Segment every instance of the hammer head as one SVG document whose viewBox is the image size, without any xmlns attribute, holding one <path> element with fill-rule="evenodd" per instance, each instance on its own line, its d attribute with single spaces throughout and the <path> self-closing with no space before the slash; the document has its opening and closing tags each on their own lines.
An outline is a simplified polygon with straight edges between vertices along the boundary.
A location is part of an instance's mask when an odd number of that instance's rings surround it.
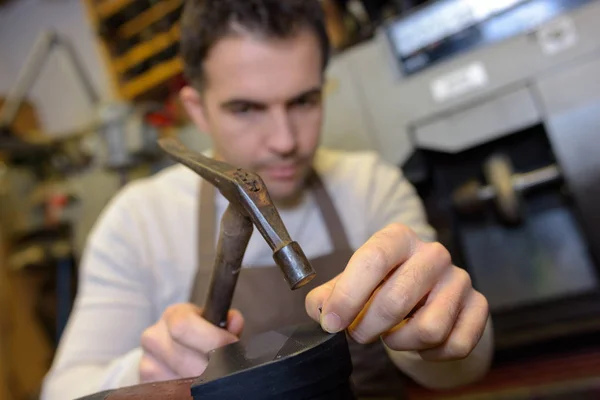
<svg viewBox="0 0 600 400">
<path fill-rule="evenodd" d="M 298 243 L 292 241 L 286 228 L 277 210 L 272 201 L 265 184 L 258 174 L 238 168 L 224 162 L 213 159 L 187 149 L 180 141 L 173 137 L 166 137 L 159 140 L 159 145 L 175 160 L 186 166 L 215 186 L 240 213 L 251 220 L 273 251 L 273 259 L 280 268 L 290 289 L 294 290 L 303 286 L 312 280 L 316 274 L 307 258 Z"/>
<path fill-rule="evenodd" d="M 289 286 L 293 290 L 297 289 L 308 283 L 314 278 L 316 274 L 309 262 L 303 251 L 297 242 L 292 241 L 283 247 L 273 252 L 273 258 L 282 271 L 285 279 Z"/>
</svg>

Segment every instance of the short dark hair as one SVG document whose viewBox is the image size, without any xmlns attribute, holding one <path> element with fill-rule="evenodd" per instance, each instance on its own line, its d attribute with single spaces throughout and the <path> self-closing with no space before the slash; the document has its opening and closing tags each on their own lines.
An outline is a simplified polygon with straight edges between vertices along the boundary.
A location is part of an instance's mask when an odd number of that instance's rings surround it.
<svg viewBox="0 0 600 400">
<path fill-rule="evenodd" d="M 313 30 L 320 43 L 324 70 L 329 62 L 330 43 L 327 33 L 324 12 L 319 0 L 187 0 L 182 13 L 180 27 L 181 31 L 180 50 L 184 66 L 184 73 L 188 81 L 196 85 L 204 86 L 205 80 L 203 64 L 210 50 L 218 41 L 232 32 L 232 26 L 236 25 L 251 33 L 271 38 L 287 38 L 293 36 L 300 28 L 308 28 Z"/>
</svg>

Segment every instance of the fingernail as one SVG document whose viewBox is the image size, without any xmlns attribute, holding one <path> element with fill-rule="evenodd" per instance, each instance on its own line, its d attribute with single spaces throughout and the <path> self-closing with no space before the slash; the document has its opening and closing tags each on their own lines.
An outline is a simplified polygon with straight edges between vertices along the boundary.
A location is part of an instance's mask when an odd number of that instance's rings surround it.
<svg viewBox="0 0 600 400">
<path fill-rule="evenodd" d="M 335 333 L 341 330 L 341 320 L 339 316 L 334 313 L 328 313 L 328 314 L 323 317 L 322 316 L 321 324 L 322 328 L 326 331 L 330 333 Z"/>
</svg>

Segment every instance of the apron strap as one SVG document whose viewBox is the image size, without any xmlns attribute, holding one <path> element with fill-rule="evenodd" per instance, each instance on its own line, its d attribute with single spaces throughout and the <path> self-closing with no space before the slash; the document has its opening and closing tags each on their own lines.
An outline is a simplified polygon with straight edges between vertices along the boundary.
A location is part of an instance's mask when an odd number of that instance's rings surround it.
<svg viewBox="0 0 600 400">
<path fill-rule="evenodd" d="M 205 180 L 201 178 L 200 187 L 200 198 L 198 212 L 198 236 L 199 242 L 198 247 L 201 258 L 208 256 L 215 252 L 217 225 L 216 206 L 215 202 L 216 188 Z"/>
<path fill-rule="evenodd" d="M 197 304 L 202 304 L 205 300 L 201 295 L 204 291 L 199 286 L 204 284 L 200 272 L 202 267 L 206 267 L 206 263 L 210 263 L 210 269 L 212 269 L 216 253 L 216 236 L 217 232 L 216 199 L 217 189 L 207 181 L 201 178 L 200 183 L 200 199 L 198 207 L 198 225 L 197 229 L 198 245 L 198 251 L 197 270 L 191 294 L 191 302 Z M 318 174 L 313 170 L 308 179 L 308 186 L 314 195 L 332 243 L 333 251 L 346 251 L 351 248 L 344 228 L 338 213 L 331 198 Z"/>
<path fill-rule="evenodd" d="M 330 195 L 326 189 L 319 175 L 313 170 L 309 179 L 309 185 L 314 195 L 331 240 L 334 251 L 342 251 L 351 249 L 351 247 L 341 220 Z"/>
</svg>

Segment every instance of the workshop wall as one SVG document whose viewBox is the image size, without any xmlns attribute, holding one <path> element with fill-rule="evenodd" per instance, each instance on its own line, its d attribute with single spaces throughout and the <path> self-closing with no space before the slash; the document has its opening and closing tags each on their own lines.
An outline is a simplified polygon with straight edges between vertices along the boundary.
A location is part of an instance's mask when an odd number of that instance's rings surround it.
<svg viewBox="0 0 600 400">
<path fill-rule="evenodd" d="M 70 39 L 80 56 L 102 98 L 106 99 L 112 97 L 112 92 L 107 75 L 83 6 L 79 0 L 15 0 L 0 8 L 0 93 L 6 93 L 14 82 L 17 72 L 21 70 L 39 35 L 46 29 L 54 29 Z M 47 132 L 54 134 L 84 126 L 89 123 L 93 112 L 79 83 L 74 80 L 71 68 L 59 51 L 55 51 L 49 58 L 46 66 L 31 92 L 33 102 L 37 105 L 41 123 Z"/>
<path fill-rule="evenodd" d="M 8 62 L 7 57 L 1 43 L 3 42 L 0 35 L 0 93 L 6 93 L 10 85 L 12 77 L 14 77 L 16 72 L 13 70 L 12 65 Z M 0 32 L 2 31 L 1 26 L 2 28 L 3 21 L 2 17 L 0 15 Z"/>
</svg>

